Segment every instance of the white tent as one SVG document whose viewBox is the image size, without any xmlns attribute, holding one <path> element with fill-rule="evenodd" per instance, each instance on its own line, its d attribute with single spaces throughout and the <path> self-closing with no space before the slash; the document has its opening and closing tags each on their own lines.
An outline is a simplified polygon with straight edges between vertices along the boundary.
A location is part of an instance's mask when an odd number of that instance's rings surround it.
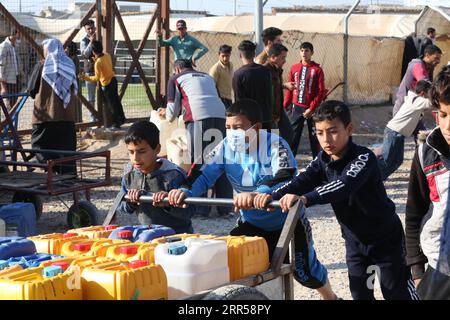
<svg viewBox="0 0 450 320">
<path fill-rule="evenodd" d="M 403 38 L 414 31 L 414 23 L 419 15 L 407 15 L 385 14 L 380 15 L 364 14 L 356 14 L 351 16 L 349 26 L 350 34 L 357 36 L 396 37 Z M 325 33 L 343 33 L 344 14 L 327 14 L 305 13 L 293 15 L 265 15 L 264 20 L 264 27 L 274 26 L 286 31 L 295 30 L 304 32 Z M 186 18 L 188 31 L 224 32 L 235 33 L 252 33 L 254 29 L 253 15 L 237 16 Z M 44 18 L 22 14 L 15 14 L 15 18 L 23 25 L 46 35 L 58 38 L 63 41 L 69 36 L 73 29 L 79 26 L 79 19 L 54 19 Z M 123 19 L 131 40 L 140 40 L 151 18 L 150 13 L 140 15 L 124 15 Z M 122 32 L 116 23 L 115 34 L 115 40 L 124 40 Z M 170 30 L 176 30 L 176 18 L 170 18 Z M 74 41 L 79 41 L 84 34 L 81 30 Z M 150 39 L 155 39 L 154 27 L 150 35 Z"/>
<path fill-rule="evenodd" d="M 428 27 L 434 27 L 436 30 L 438 35 L 444 35 L 442 34 L 450 35 L 450 8 L 440 7 L 426 6 L 421 13 L 419 18 L 417 22 L 417 35 L 426 35 L 426 31 Z"/>
<path fill-rule="evenodd" d="M 440 70 L 442 66 L 446 65 L 450 60 L 450 8 L 440 7 L 426 6 L 421 13 L 419 18 L 417 22 L 417 33 L 420 37 L 426 35 L 426 31 L 428 27 L 432 27 L 436 29 L 437 36 L 436 41 L 436 45 L 443 50 L 443 54 L 440 65 L 436 67 L 436 70 Z"/>
</svg>

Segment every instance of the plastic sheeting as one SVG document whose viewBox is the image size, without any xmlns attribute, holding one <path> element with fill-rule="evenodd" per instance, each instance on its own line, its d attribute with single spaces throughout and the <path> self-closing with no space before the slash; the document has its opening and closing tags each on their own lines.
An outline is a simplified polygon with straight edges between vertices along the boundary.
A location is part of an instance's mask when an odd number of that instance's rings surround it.
<svg viewBox="0 0 450 320">
<path fill-rule="evenodd" d="M 390 38 L 358 37 L 349 37 L 349 68 L 348 79 L 349 91 L 348 95 L 350 104 L 372 104 L 385 103 L 391 100 L 394 89 L 400 83 L 401 63 L 404 46 L 404 41 L 400 39 Z M 299 62 L 300 58 L 298 49 L 301 43 L 307 41 L 312 42 L 314 46 L 313 60 L 320 64 L 324 71 L 326 88 L 330 89 L 343 80 L 343 34 L 306 33 L 297 31 L 285 31 L 282 36 L 284 45 L 288 48 L 288 55 L 284 70 L 284 80 L 288 81 L 289 72 L 292 65 Z M 219 46 L 225 43 L 231 45 L 235 51 L 240 41 L 245 40 L 245 36 L 228 33 L 193 32 L 194 36 L 211 49 L 198 63 L 198 70 L 207 72 L 212 65 L 217 62 L 217 51 Z M 342 85 L 330 95 L 328 99 L 343 99 Z M 234 51 L 232 55 L 231 60 L 236 71 L 241 65 L 238 54 Z"/>
</svg>

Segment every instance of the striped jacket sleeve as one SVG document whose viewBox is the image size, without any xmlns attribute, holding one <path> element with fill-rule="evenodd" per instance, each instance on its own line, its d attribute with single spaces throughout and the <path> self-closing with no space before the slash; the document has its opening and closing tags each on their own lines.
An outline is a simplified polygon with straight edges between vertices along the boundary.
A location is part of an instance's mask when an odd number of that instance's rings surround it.
<svg viewBox="0 0 450 320">
<path fill-rule="evenodd" d="M 351 161 L 347 165 L 342 171 L 342 173 L 333 180 L 319 186 L 312 191 L 303 195 L 307 198 L 307 202 L 309 206 L 317 204 L 323 204 L 341 201 L 349 198 L 350 195 L 355 192 L 372 176 L 373 170 L 379 170 L 378 167 L 377 160 L 374 154 L 367 150 L 360 153 Z"/>
<path fill-rule="evenodd" d="M 302 195 L 315 189 L 315 187 L 320 185 L 322 180 L 322 170 L 319 158 L 317 157 L 309 164 L 304 172 L 299 172 L 294 178 L 278 188 L 273 191 L 272 196 L 273 199 L 277 200 L 286 194 L 291 194 Z"/>
</svg>

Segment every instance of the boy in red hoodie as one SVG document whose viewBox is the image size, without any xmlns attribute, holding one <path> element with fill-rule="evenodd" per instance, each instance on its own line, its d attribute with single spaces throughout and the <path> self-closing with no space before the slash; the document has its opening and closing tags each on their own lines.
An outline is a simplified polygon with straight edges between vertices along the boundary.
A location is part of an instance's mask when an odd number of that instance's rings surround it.
<svg viewBox="0 0 450 320">
<path fill-rule="evenodd" d="M 295 89 L 286 94 L 284 100 L 284 107 L 291 123 L 294 134 L 292 141 L 291 148 L 295 156 L 299 145 L 305 120 L 307 121 L 311 149 L 313 158 L 315 158 L 320 149 L 317 138 L 315 134 L 314 122 L 312 120 L 312 116 L 315 110 L 324 99 L 325 95 L 324 73 L 320 65 L 311 60 L 314 51 L 312 43 L 304 42 L 300 47 L 300 55 L 301 59 L 300 63 L 293 65 L 290 72 L 289 82 L 295 82 Z"/>
</svg>

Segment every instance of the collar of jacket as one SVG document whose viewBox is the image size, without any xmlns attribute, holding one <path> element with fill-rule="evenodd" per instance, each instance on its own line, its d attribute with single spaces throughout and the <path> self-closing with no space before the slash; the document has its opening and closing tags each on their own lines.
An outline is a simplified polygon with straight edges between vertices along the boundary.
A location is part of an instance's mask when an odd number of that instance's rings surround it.
<svg viewBox="0 0 450 320">
<path fill-rule="evenodd" d="M 347 165 L 350 160 L 352 160 L 353 151 L 357 146 L 357 145 L 353 143 L 352 138 L 351 136 L 347 145 L 347 149 L 345 154 L 343 158 L 334 161 L 332 160 L 330 155 L 323 151 L 320 153 L 322 162 L 332 169 L 336 169 L 341 167 Z"/>
<path fill-rule="evenodd" d="M 450 149 L 449 145 L 443 136 L 441 131 L 439 127 L 437 127 L 433 129 L 433 131 L 427 136 L 426 140 L 426 144 L 428 145 L 434 150 L 441 156 L 443 156 L 446 158 L 450 158 Z"/>
</svg>

